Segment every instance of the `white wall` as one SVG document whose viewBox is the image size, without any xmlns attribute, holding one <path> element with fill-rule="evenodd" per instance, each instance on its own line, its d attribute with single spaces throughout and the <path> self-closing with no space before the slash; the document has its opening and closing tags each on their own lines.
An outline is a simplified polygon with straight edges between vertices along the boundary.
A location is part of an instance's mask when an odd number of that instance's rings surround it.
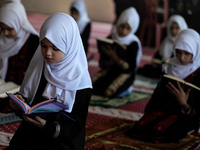
<svg viewBox="0 0 200 150">
<path fill-rule="evenodd" d="M 47 14 L 51 14 L 57 12 L 64 12 L 69 14 L 69 11 L 70 5 L 73 0 L 21 0 L 25 7 L 27 11 L 43 13 Z M 114 9 L 114 5 L 113 0 L 85 0 L 86 6 L 87 6 L 88 14 L 91 19 L 95 21 L 112 22 L 114 21 L 115 17 Z"/>
</svg>

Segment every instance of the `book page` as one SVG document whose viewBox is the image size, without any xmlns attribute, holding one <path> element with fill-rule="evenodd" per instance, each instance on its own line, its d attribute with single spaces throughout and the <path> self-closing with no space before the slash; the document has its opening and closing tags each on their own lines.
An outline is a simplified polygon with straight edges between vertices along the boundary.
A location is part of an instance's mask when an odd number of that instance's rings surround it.
<svg viewBox="0 0 200 150">
<path fill-rule="evenodd" d="M 170 79 L 181 82 L 182 83 L 184 83 L 187 82 L 182 79 L 171 75 L 164 74 L 163 76 Z"/>
<path fill-rule="evenodd" d="M 8 93 L 15 93 L 19 91 L 20 88 L 21 87 L 13 82 L 5 82 L 5 80 L 3 84 L 3 81 L 1 85 L 0 83 L 0 98 L 4 98 L 7 97 L 6 91 Z"/>
<path fill-rule="evenodd" d="M 105 38 L 97 38 L 97 41 L 100 41 L 105 42 L 111 44 L 115 42 L 111 39 Z"/>
<path fill-rule="evenodd" d="M 200 90 L 200 88 L 196 86 L 195 85 L 188 82 L 185 83 L 185 84 L 198 90 Z"/>
<path fill-rule="evenodd" d="M 54 112 L 58 112 L 58 111 L 67 109 L 67 107 L 63 104 L 59 102 L 54 99 L 50 99 L 45 101 L 44 101 L 35 105 L 29 110 L 29 114 L 34 113 L 41 113 Z"/>
</svg>

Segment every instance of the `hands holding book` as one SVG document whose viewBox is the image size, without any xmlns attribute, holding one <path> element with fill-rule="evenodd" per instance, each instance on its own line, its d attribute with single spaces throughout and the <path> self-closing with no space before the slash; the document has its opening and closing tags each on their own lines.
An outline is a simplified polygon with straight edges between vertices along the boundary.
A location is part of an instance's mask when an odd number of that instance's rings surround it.
<svg viewBox="0 0 200 150">
<path fill-rule="evenodd" d="M 31 116 L 27 114 L 23 114 L 23 119 L 28 122 L 36 126 L 41 128 L 45 126 L 46 122 L 47 121 L 38 116 L 34 116 L 34 118 L 30 117 Z M 10 99 L 9 102 L 11 108 L 16 111 L 21 109 L 19 107 L 18 105 L 17 107 L 17 105 L 14 101 Z M 18 94 L 14 95 L 19 99 L 25 103 L 26 103 L 22 96 Z"/>
<path fill-rule="evenodd" d="M 17 106 L 17 105 L 13 100 L 9 99 L 9 104 L 12 109 L 16 111 L 21 109 Z M 25 102 L 25 101 L 21 95 L 17 94 L 15 96 L 22 101 Z"/>
<path fill-rule="evenodd" d="M 40 128 L 43 128 L 46 124 L 46 120 L 38 116 L 33 117 L 35 118 L 30 117 L 27 115 L 23 114 L 23 119 L 28 122 Z"/>
<path fill-rule="evenodd" d="M 169 83 L 165 86 L 168 88 L 169 92 L 173 94 L 176 98 L 178 102 L 183 108 L 184 110 L 188 110 L 190 107 L 187 102 L 188 100 L 189 94 L 191 90 L 191 88 L 188 88 L 185 92 L 178 81 L 177 83 L 177 87 L 175 86 L 170 82 L 167 82 Z"/>
</svg>

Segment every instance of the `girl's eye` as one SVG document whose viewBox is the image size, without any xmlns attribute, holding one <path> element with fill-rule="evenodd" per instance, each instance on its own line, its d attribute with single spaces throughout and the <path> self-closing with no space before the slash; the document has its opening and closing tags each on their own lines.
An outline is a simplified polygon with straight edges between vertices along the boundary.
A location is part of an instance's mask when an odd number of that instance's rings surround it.
<svg viewBox="0 0 200 150">
<path fill-rule="evenodd" d="M 59 51 L 59 49 L 55 47 L 53 47 L 54 52 L 55 51 Z"/>
<path fill-rule="evenodd" d="M 11 28 L 6 29 L 9 31 L 13 31 L 15 29 Z"/>
<path fill-rule="evenodd" d="M 46 48 L 47 46 L 43 44 L 41 44 L 42 49 L 43 48 Z"/>
</svg>

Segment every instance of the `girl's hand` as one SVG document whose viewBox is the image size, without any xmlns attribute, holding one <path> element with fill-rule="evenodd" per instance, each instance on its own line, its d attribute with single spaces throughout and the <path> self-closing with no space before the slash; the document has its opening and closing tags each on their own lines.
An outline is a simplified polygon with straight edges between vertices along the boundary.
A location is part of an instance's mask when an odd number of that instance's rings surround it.
<svg viewBox="0 0 200 150">
<path fill-rule="evenodd" d="M 176 98 L 179 104 L 185 109 L 189 109 L 190 106 L 189 106 L 187 102 L 188 100 L 189 94 L 191 90 L 189 87 L 185 93 L 181 86 L 179 82 L 177 82 L 178 87 L 176 88 L 170 81 L 166 86 L 169 90 L 169 92 L 173 94 Z"/>
<path fill-rule="evenodd" d="M 9 100 L 9 103 L 10 107 L 14 110 L 19 110 L 19 107 L 16 105 L 17 104 L 10 99 Z M 22 101 L 25 102 L 25 101 L 21 95 L 18 94 L 14 95 Z"/>
<path fill-rule="evenodd" d="M 24 120 L 40 128 L 43 128 L 46 124 L 46 120 L 45 120 L 38 116 L 36 116 L 33 118 L 26 116 L 28 115 L 23 114 L 23 116 Z"/>
</svg>

